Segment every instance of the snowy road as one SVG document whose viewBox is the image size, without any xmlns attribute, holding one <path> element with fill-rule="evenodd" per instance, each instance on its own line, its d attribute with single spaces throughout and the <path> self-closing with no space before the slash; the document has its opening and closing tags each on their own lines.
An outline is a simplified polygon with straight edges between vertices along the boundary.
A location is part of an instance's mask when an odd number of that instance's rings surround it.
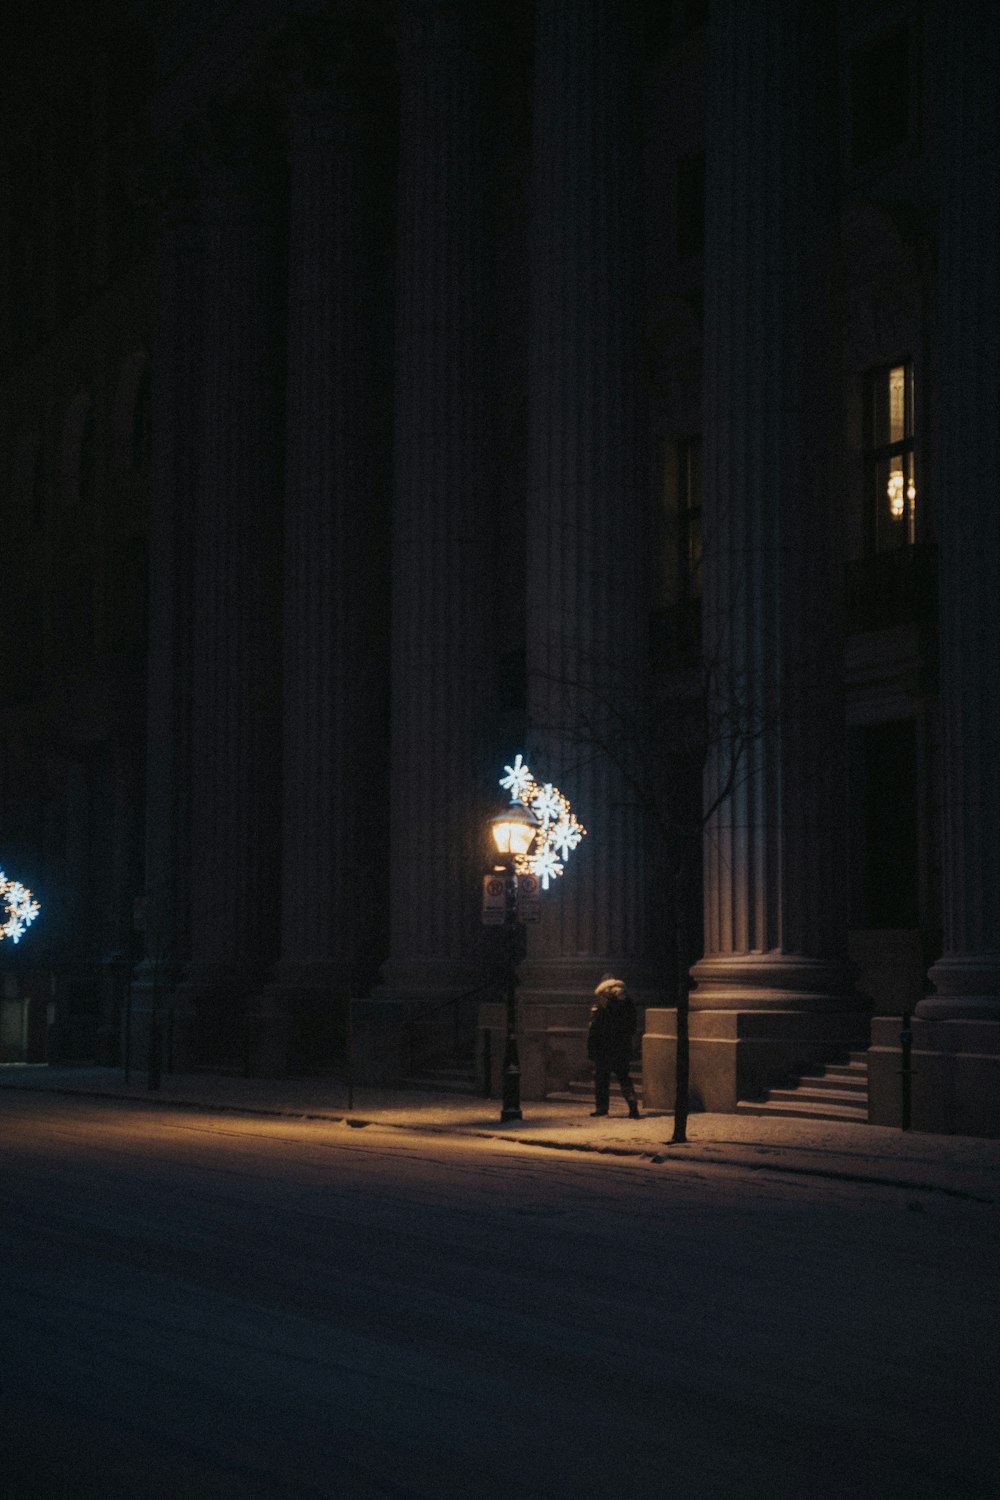
<svg viewBox="0 0 1000 1500">
<path fill-rule="evenodd" d="M 0 1096 L 0 1491 L 7 1500 L 298 1497 L 332 1500 L 661 1500 L 661 1496 L 974 1500 L 994 1494 L 998 1447 L 998 1225 L 995 1207 L 919 1192 L 733 1170 L 542 1151 L 503 1143 L 7 1093 Z"/>
</svg>

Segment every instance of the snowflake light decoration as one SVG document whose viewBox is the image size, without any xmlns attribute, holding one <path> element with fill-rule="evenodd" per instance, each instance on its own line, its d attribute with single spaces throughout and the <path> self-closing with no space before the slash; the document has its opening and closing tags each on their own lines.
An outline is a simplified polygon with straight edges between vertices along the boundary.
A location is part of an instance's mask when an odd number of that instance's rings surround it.
<svg viewBox="0 0 1000 1500">
<path fill-rule="evenodd" d="M 0 868 L 0 898 L 2 898 L 5 919 L 0 925 L 0 940 L 9 937 L 14 944 L 18 943 L 26 928 L 33 922 L 40 912 L 40 905 L 33 897 L 31 892 L 18 881 L 8 879 Z"/>
<path fill-rule="evenodd" d="M 505 775 L 500 781 L 500 787 L 510 791 L 511 802 L 520 802 L 533 810 L 539 819 L 539 827 L 532 852 L 516 857 L 517 872 L 535 874 L 544 890 L 548 890 L 552 880 L 563 874 L 566 861 L 585 835 L 586 830 L 573 813 L 568 799 L 551 783 L 537 783 L 520 753 L 515 756 L 513 764 L 504 767 Z"/>
</svg>

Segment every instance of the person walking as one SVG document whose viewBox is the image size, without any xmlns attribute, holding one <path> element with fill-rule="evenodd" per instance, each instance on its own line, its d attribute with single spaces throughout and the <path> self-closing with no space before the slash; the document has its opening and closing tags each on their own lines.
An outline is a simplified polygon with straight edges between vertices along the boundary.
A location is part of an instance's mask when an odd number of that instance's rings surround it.
<svg viewBox="0 0 1000 1500">
<path fill-rule="evenodd" d="M 592 1116 L 606 1116 L 608 1112 L 611 1074 L 616 1076 L 628 1107 L 629 1118 L 640 1118 L 635 1090 L 629 1074 L 633 1036 L 636 1024 L 635 1006 L 622 979 L 609 975 L 604 977 L 595 989 L 595 1002 L 591 1012 L 587 1046 L 588 1056 L 594 1064 L 595 1107 Z"/>
</svg>

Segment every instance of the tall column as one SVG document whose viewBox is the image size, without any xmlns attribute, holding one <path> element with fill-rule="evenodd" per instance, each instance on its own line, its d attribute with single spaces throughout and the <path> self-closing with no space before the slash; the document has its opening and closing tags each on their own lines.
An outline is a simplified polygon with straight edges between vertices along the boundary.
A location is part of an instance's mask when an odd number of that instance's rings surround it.
<svg viewBox="0 0 1000 1500">
<path fill-rule="evenodd" d="M 332 1001 L 365 991 L 380 960 L 386 901 L 382 878 L 388 832 L 381 789 L 387 781 L 388 464 L 387 342 L 389 318 L 382 274 L 387 261 L 379 237 L 380 186 L 371 85 L 361 53 L 351 37 L 323 32 L 318 39 L 325 84 L 312 86 L 299 79 L 291 100 L 289 128 L 290 190 L 284 621 L 283 832 L 281 952 L 275 986 L 330 1011 Z M 310 73 L 315 74 L 318 59 L 310 48 Z"/>
<path fill-rule="evenodd" d="M 620 972 L 641 990 L 649 982 L 644 961 L 642 822 L 630 776 L 644 690 L 648 602 L 644 569 L 648 503 L 641 373 L 641 220 L 638 191 L 641 170 L 635 20 L 632 7 L 607 0 L 537 0 L 535 12 L 526 598 L 529 735 L 527 758 L 536 777 L 559 785 L 589 833 L 566 872 L 546 896 L 541 924 L 530 933 L 528 959 L 522 970 L 522 999 L 527 1003 L 565 1001 L 578 1007 L 605 970 Z"/>
<path fill-rule="evenodd" d="M 483 8 L 446 0 L 406 0 L 399 27 L 400 119 L 398 262 L 395 362 L 395 467 L 392 560 L 391 949 L 384 975 L 388 997 L 468 990 L 482 978 L 479 884 L 486 793 L 495 770 L 487 746 L 492 669 L 490 528 L 497 505 L 508 504 L 493 464 L 490 328 L 494 317 L 488 217 L 490 166 L 490 78 Z"/>
<path fill-rule="evenodd" d="M 151 368 L 152 452 L 149 540 L 149 616 L 147 682 L 144 957 L 136 977 L 143 989 L 166 972 L 175 976 L 189 949 L 190 721 L 192 539 L 203 407 L 201 377 L 204 254 L 193 185 L 171 178 L 160 216 L 154 260 L 154 313 Z"/>
<path fill-rule="evenodd" d="M 284 274 L 278 251 L 276 185 L 260 166 L 268 157 L 247 115 L 220 120 L 207 180 L 205 204 L 206 273 L 202 451 L 194 526 L 192 725 L 191 953 L 186 987 L 200 1009 L 201 1044 L 209 1056 L 219 1056 L 235 1047 L 234 1003 L 254 989 L 277 950 L 279 900 L 280 696 L 280 489 L 282 354 L 278 321 L 284 299 Z"/>
<path fill-rule="evenodd" d="M 845 736 L 840 675 L 843 548 L 831 461 L 837 416 L 830 266 L 835 248 L 836 127 L 832 6 L 781 0 L 763 7 L 748 0 L 722 0 L 713 8 L 705 275 L 703 632 L 711 727 L 705 778 L 704 889 L 705 954 L 693 971 L 692 1080 L 710 1108 L 731 1108 L 737 1098 L 847 1037 L 856 1022 L 843 1014 L 857 1008 L 846 959 L 847 911 Z"/>
<path fill-rule="evenodd" d="M 943 738 L 943 954 L 930 972 L 937 994 L 920 1002 L 919 1015 L 944 1019 L 1000 1021 L 1000 801 L 995 784 L 1000 755 L 1000 611 L 995 562 L 1000 553 L 1000 434 L 996 415 L 1000 349 L 1000 109 L 995 82 L 1000 56 L 1000 18 L 994 6 L 974 0 L 948 15 L 942 38 L 946 67 L 941 97 L 947 120 L 941 157 L 945 164 L 940 226 L 938 353 L 935 399 L 939 431 L 938 493 L 941 617 L 941 695 Z"/>
</svg>

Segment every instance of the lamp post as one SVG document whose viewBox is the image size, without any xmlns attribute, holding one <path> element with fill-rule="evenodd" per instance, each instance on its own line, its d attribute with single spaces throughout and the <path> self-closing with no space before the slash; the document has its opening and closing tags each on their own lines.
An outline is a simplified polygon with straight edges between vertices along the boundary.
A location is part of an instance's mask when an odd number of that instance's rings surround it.
<svg viewBox="0 0 1000 1500">
<path fill-rule="evenodd" d="M 506 951 L 506 1037 L 503 1066 L 501 1122 L 521 1119 L 520 1094 L 520 1069 L 516 1033 L 517 893 L 516 857 L 528 854 L 540 826 L 540 819 L 520 801 L 513 801 L 503 812 L 491 819 L 491 832 L 497 852 L 503 862 L 496 869 L 504 874 L 504 920 Z"/>
</svg>

